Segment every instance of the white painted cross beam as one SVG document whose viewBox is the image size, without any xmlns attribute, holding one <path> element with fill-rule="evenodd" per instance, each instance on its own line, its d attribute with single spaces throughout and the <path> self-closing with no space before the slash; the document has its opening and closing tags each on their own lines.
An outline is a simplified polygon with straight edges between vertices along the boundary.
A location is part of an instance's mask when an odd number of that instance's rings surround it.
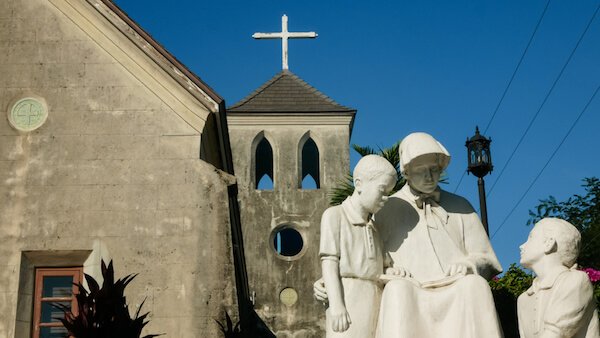
<svg viewBox="0 0 600 338">
<path fill-rule="evenodd" d="M 315 38 L 318 36 L 316 32 L 288 32 L 288 17 L 284 14 L 282 17 L 282 31 L 277 33 L 255 33 L 251 36 L 256 39 L 282 39 L 282 69 L 288 69 L 288 39 L 311 38 Z"/>
</svg>

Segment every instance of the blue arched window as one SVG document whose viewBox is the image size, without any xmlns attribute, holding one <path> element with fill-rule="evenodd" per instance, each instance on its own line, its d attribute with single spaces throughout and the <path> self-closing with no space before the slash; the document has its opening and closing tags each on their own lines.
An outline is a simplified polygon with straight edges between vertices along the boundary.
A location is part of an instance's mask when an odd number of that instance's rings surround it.
<svg viewBox="0 0 600 338">
<path fill-rule="evenodd" d="M 273 151 L 271 146 L 268 140 L 264 136 L 259 143 L 256 148 L 255 155 L 255 188 L 261 190 L 273 190 Z"/>
<path fill-rule="evenodd" d="M 313 139 L 309 137 L 305 142 L 302 147 L 301 154 L 301 189 L 320 189 L 320 174 L 319 151 L 317 146 Z"/>
</svg>

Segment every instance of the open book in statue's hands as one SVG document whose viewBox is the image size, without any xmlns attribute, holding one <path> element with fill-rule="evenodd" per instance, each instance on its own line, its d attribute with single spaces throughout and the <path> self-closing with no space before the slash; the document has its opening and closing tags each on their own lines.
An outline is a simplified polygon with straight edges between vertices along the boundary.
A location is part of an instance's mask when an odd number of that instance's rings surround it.
<svg viewBox="0 0 600 338">
<path fill-rule="evenodd" d="M 457 280 L 465 276 L 465 272 L 461 272 L 456 274 L 445 277 L 441 279 L 430 281 L 420 282 L 411 276 L 404 276 L 389 274 L 384 274 L 380 275 L 380 279 L 384 284 L 390 281 L 403 279 L 409 281 L 413 283 L 417 286 L 421 288 L 436 288 L 446 286 L 452 284 Z"/>
</svg>

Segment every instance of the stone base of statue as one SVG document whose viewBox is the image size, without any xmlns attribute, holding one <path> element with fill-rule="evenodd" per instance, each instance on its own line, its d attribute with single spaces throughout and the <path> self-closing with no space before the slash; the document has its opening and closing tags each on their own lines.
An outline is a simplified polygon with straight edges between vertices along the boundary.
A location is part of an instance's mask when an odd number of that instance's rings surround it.
<svg viewBox="0 0 600 338">
<path fill-rule="evenodd" d="M 422 284 L 411 278 L 390 278 L 383 292 L 381 308 L 386 310 L 380 312 L 376 338 L 438 337 L 461 338 L 491 338 L 502 337 L 502 331 L 498 321 L 492 295 L 486 280 L 478 275 L 456 275 L 442 280 Z"/>
</svg>

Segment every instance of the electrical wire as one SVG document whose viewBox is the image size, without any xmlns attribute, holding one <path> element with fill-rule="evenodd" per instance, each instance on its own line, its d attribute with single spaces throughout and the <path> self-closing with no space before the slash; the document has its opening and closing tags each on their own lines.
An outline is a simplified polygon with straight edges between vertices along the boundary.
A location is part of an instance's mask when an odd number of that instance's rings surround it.
<svg viewBox="0 0 600 338">
<path fill-rule="evenodd" d="M 511 86 L 514 79 L 534 38 L 546 13 L 549 6 L 551 0 L 548 0 L 541 15 L 538 20 L 535 27 L 523 52 L 513 72 L 509 81 L 502 94 L 500 99 L 495 108 L 483 132 L 485 135 L 495 117 L 508 91 Z M 468 171 L 464 171 L 454 191 L 455 194 L 462 182 L 467 172 Z"/>
<path fill-rule="evenodd" d="M 506 222 L 523 200 L 537 181 L 553 159 L 578 122 L 581 118 L 592 102 L 597 94 L 600 90 L 600 86 L 598 86 L 595 91 L 587 102 L 585 106 L 571 125 L 568 131 L 554 150 L 549 158 L 528 187 L 518 200 L 510 211 L 503 220 L 499 227 L 495 230 L 491 237 L 493 239 L 500 229 L 504 226 Z"/>
<path fill-rule="evenodd" d="M 531 44 L 546 13 L 550 3 L 550 0 L 548 0 L 544 9 L 535 27 L 533 32 L 523 53 L 502 95 L 490 119 L 483 132 L 483 134 L 486 134 L 500 107 L 518 71 Z"/>
<path fill-rule="evenodd" d="M 502 176 L 521 144 L 542 110 L 564 72 L 564 71 L 572 59 L 572 58 L 586 34 L 600 9 L 600 3 L 599 3 L 594 13 L 588 22 L 584 30 L 580 36 L 577 42 L 559 73 L 538 109 L 529 123 L 527 127 L 521 136 L 517 144 L 511 153 L 508 159 L 499 174 L 490 188 L 487 193 L 488 197 L 490 196 L 494 188 Z"/>
<path fill-rule="evenodd" d="M 456 193 L 465 176 L 467 172 L 465 169 L 462 174 L 457 185 L 454 190 L 454 193 Z"/>
</svg>

